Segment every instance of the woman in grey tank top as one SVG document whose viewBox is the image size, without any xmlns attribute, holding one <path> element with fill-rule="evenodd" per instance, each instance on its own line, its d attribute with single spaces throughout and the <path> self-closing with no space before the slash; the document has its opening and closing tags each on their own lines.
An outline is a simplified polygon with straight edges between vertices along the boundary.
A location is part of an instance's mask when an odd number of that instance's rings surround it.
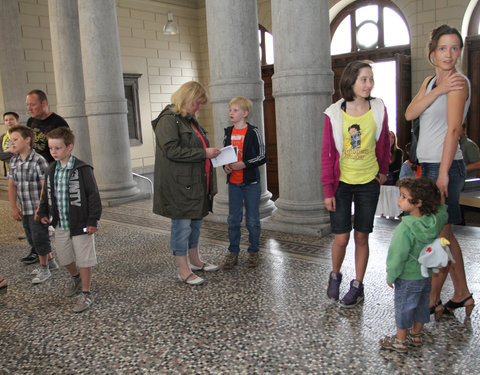
<svg viewBox="0 0 480 375">
<path fill-rule="evenodd" d="M 459 146 L 459 139 L 470 102 L 470 83 L 465 75 L 457 72 L 456 67 L 457 61 L 460 57 L 463 46 L 463 40 L 458 30 L 446 25 L 442 25 L 432 31 L 428 47 L 428 60 L 435 68 L 435 76 L 426 78 L 419 91 L 406 110 L 405 116 L 408 121 L 420 117 L 420 132 L 417 150 L 417 154 L 422 170 L 422 175 L 434 179 L 439 189 L 446 199 L 449 217 L 448 223 L 440 233 L 440 237 L 446 237 L 450 242 L 450 248 L 456 262 L 432 277 L 432 290 L 430 296 L 430 312 L 435 314 L 436 320 L 440 319 L 443 313 L 452 313 L 456 308 L 464 307 L 467 317 L 472 313 L 474 301 L 467 285 L 462 254 L 460 247 L 453 233 L 451 224 L 459 224 L 462 220 L 462 215 L 460 210 L 459 197 L 464 184 L 466 173 L 465 166 Z M 441 290 L 449 272 L 454 286 L 454 296 L 443 306 L 441 299 Z"/>
</svg>

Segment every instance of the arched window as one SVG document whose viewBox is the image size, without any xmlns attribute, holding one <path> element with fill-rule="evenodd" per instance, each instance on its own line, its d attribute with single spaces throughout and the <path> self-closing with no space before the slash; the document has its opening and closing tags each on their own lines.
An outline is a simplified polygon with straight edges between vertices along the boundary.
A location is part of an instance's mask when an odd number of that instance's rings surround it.
<svg viewBox="0 0 480 375">
<path fill-rule="evenodd" d="M 348 5 L 335 17 L 330 26 L 332 36 L 331 41 L 332 68 L 334 72 L 334 82 L 335 92 L 333 96 L 334 102 L 340 98 L 339 81 L 342 73 L 347 63 L 353 60 L 369 60 L 373 62 L 375 85 L 372 95 L 384 99 L 388 112 L 390 129 L 397 133 L 398 143 L 402 148 L 409 140 L 409 124 L 406 124 L 403 114 L 411 99 L 410 46 L 410 32 L 400 9 L 391 0 L 359 0 Z"/>
</svg>

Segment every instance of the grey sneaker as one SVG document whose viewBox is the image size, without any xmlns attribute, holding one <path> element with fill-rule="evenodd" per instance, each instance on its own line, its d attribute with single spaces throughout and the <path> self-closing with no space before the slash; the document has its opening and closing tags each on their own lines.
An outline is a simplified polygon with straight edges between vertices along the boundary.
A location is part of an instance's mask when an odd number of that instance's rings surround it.
<svg viewBox="0 0 480 375">
<path fill-rule="evenodd" d="M 340 301 L 340 307 L 345 308 L 352 308 L 362 301 L 363 301 L 364 297 L 364 288 L 363 283 L 357 280 L 352 280 L 350 284 L 350 289 Z"/>
<path fill-rule="evenodd" d="M 48 266 L 42 266 L 39 271 L 37 275 L 32 279 L 32 283 L 34 284 L 38 284 L 43 282 L 50 278 L 51 276 L 50 270 L 49 270 Z"/>
<path fill-rule="evenodd" d="M 49 269 L 51 272 L 60 270 L 59 266 L 55 260 L 56 259 L 51 259 L 48 261 Z M 36 275 L 40 272 L 41 266 L 35 268 L 31 271 L 31 275 Z"/>
<path fill-rule="evenodd" d="M 231 269 L 237 264 L 238 260 L 238 256 L 235 255 L 231 253 L 228 253 L 225 258 L 223 268 L 227 270 Z"/>
<path fill-rule="evenodd" d="M 71 297 L 81 292 L 81 278 L 79 277 L 70 277 L 68 283 L 67 281 L 67 286 L 65 290 L 64 295 L 67 297 Z"/>
<path fill-rule="evenodd" d="M 332 271 L 330 274 L 328 283 L 327 292 L 327 297 L 332 300 L 337 301 L 339 298 L 339 289 L 342 279 L 342 274 L 340 273 L 336 273 Z"/>
<path fill-rule="evenodd" d="M 88 309 L 89 309 L 93 302 L 93 297 L 91 293 L 81 293 L 81 294 L 78 298 L 77 304 L 73 307 L 73 312 L 78 313 L 82 312 Z"/>
</svg>

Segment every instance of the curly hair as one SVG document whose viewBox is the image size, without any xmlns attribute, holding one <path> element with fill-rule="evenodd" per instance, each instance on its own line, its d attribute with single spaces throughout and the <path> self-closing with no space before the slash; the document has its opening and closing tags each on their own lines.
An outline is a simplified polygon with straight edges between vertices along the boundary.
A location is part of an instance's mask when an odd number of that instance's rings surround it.
<svg viewBox="0 0 480 375">
<path fill-rule="evenodd" d="M 398 187 L 407 189 L 411 197 L 408 201 L 414 205 L 420 202 L 422 203 L 419 208 L 421 215 L 426 215 L 438 212 L 441 204 L 441 193 L 433 180 L 429 178 L 425 177 L 416 178 L 412 177 L 406 177 L 398 180 L 397 185 Z"/>
</svg>

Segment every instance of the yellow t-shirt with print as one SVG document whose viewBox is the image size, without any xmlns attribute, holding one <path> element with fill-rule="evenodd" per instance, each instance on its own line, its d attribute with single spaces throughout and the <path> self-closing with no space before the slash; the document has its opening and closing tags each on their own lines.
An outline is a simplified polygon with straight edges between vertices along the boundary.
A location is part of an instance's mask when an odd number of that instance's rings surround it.
<svg viewBox="0 0 480 375">
<path fill-rule="evenodd" d="M 379 168 L 375 152 L 376 146 L 376 132 L 377 128 L 371 109 L 363 115 L 358 117 L 349 115 L 342 110 L 343 136 L 344 141 L 342 154 L 340 162 L 340 181 L 350 184 L 364 184 L 373 180 L 378 174 Z"/>
</svg>

